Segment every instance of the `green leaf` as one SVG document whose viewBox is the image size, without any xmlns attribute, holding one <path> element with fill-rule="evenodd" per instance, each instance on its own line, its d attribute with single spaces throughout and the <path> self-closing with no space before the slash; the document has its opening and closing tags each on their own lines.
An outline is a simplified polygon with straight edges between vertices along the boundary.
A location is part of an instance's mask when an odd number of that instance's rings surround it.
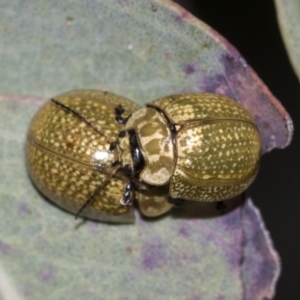
<svg viewBox="0 0 300 300">
<path fill-rule="evenodd" d="M 280 270 L 279 259 L 259 214 L 250 200 L 243 202 L 240 198 L 227 201 L 225 210 L 218 210 L 215 204 L 203 203 L 188 203 L 185 208 L 158 219 L 143 219 L 136 210 L 136 225 L 112 225 L 103 223 L 75 221 L 74 217 L 47 202 L 34 188 L 26 172 L 23 147 L 29 122 L 36 110 L 47 98 L 75 88 L 97 88 L 123 95 L 141 104 L 167 94 L 206 91 L 221 93 L 230 96 L 247 108 L 257 122 L 262 138 L 264 153 L 276 147 L 282 148 L 291 141 L 292 123 L 287 113 L 234 48 L 213 30 L 170 1 L 127 0 L 111 1 L 100 0 L 80 1 L 40 1 L 5 0 L 0 2 L 0 91 L 0 160 L 0 291 L 3 299 L 212 299 L 258 299 L 273 297 L 275 284 Z M 5 96 L 4 94 L 37 96 Z"/>
</svg>

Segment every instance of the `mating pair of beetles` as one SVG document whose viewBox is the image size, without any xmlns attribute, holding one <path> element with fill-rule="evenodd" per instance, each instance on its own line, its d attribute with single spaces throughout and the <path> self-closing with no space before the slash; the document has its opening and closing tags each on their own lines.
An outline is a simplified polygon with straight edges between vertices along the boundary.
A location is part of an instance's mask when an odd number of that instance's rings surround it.
<svg viewBox="0 0 300 300">
<path fill-rule="evenodd" d="M 183 200 L 200 201 L 218 201 L 231 198 L 241 193 L 251 184 L 257 173 L 261 151 L 259 131 L 249 113 L 233 100 L 221 95 L 209 93 L 172 95 L 152 101 L 142 108 L 130 100 L 112 93 L 95 90 L 75 90 L 52 98 L 37 113 L 31 123 L 28 133 L 26 148 L 27 166 L 32 179 L 40 191 L 58 205 L 75 214 L 91 219 L 103 221 L 124 223 L 133 221 L 133 202 L 137 200 L 141 212 L 147 216 L 158 216 L 168 211 Z"/>
</svg>

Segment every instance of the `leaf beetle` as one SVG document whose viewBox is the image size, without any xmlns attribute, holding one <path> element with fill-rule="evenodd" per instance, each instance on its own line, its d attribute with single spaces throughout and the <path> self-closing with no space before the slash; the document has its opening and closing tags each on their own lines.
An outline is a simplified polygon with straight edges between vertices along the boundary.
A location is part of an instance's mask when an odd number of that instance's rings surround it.
<svg viewBox="0 0 300 300">
<path fill-rule="evenodd" d="M 256 126 L 249 113 L 233 100 L 221 95 L 208 93 L 171 95 L 152 101 L 142 108 L 130 100 L 112 93 L 93 90 L 76 90 L 54 97 L 43 106 L 34 117 L 28 131 L 26 147 L 27 166 L 32 179 L 38 189 L 56 204 L 73 213 L 91 219 L 103 221 L 124 223 L 133 221 L 133 201 L 137 200 L 142 213 L 147 216 L 157 216 L 169 211 L 175 204 L 183 200 L 200 201 L 218 201 L 231 198 L 241 193 L 251 184 L 257 173 L 261 151 L 260 137 Z"/>
</svg>

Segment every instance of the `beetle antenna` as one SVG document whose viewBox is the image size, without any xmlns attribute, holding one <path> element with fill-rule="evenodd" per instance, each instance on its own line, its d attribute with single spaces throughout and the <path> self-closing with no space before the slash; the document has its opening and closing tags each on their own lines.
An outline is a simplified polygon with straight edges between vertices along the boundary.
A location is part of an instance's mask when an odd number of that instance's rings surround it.
<svg viewBox="0 0 300 300">
<path fill-rule="evenodd" d="M 75 116 L 82 120 L 87 124 L 89 125 L 96 131 L 106 138 L 106 141 L 111 144 L 112 143 L 117 142 L 109 136 L 108 137 L 107 133 L 97 126 L 91 121 L 81 114 L 74 110 L 68 106 L 52 98 L 51 100 L 52 102 L 66 111 L 71 113 Z"/>
<path fill-rule="evenodd" d="M 79 210 L 75 216 L 75 220 L 77 219 L 84 209 L 94 201 L 95 197 L 98 193 L 111 179 L 117 171 L 121 166 L 122 165 L 117 165 L 109 175 L 97 188 L 94 192 L 82 206 Z"/>
</svg>

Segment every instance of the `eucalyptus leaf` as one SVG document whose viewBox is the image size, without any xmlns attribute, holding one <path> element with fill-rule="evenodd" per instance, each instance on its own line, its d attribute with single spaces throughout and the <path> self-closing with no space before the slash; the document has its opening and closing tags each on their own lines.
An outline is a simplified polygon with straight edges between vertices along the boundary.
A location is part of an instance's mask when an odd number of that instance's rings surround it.
<svg viewBox="0 0 300 300">
<path fill-rule="evenodd" d="M 136 209 L 136 223 L 132 225 L 115 225 L 78 220 L 50 203 L 34 188 L 27 174 L 24 157 L 24 143 L 29 122 L 36 110 L 50 97 L 75 88 L 96 88 L 120 94 L 141 104 L 167 94 L 208 91 L 224 94 L 236 100 L 250 112 L 257 123 L 262 139 L 264 152 L 289 145 L 292 134 L 292 122 L 287 113 L 244 60 L 237 50 L 213 30 L 171 1 L 125 0 L 114 1 L 96 0 L 37 1 L 3 0 L 0 4 L 0 120 L 0 202 L 0 291 L 3 299 L 212 299 L 254 299 L 272 298 L 280 269 L 280 262 L 259 213 L 250 200 L 245 201 L 240 197 L 226 202 L 226 208 L 220 209 L 213 203 L 189 203 L 184 207 L 158 219 L 143 219 Z"/>
<path fill-rule="evenodd" d="M 297 0 L 283 1 L 285 0 L 275 0 L 276 7 L 278 19 L 279 24 L 281 32 L 288 54 L 294 70 L 300 80 L 300 2 Z"/>
</svg>

